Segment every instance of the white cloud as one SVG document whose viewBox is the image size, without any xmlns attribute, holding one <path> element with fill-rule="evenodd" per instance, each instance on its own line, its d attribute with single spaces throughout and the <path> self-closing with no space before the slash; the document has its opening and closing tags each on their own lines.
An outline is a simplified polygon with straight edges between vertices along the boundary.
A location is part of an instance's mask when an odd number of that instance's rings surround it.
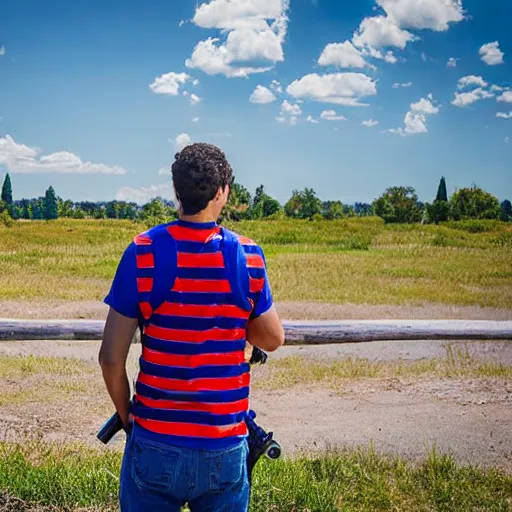
<svg viewBox="0 0 512 512">
<path fill-rule="evenodd" d="M 510 137 L 506 136 L 508 137 L 505 137 L 504 142 L 505 140 L 505 143 L 511 142 L 509 141 L 511 140 Z"/>
<path fill-rule="evenodd" d="M 346 118 L 342 115 L 337 115 L 336 111 L 334 110 L 326 110 L 321 113 L 321 119 L 331 121 L 339 121 L 346 120 Z"/>
<path fill-rule="evenodd" d="M 495 85 L 491 85 L 491 88 L 490 88 L 492 92 L 500 92 L 506 89 L 500 86 Z"/>
<path fill-rule="evenodd" d="M 85 174 L 126 174 L 126 170 L 118 166 L 110 166 L 105 164 L 82 161 L 80 157 L 68 151 L 61 151 L 38 157 L 40 153 L 40 149 L 21 144 L 16 143 L 9 134 L 4 137 L 0 138 L 0 165 L 4 165 L 11 173 L 22 173 L 27 174 L 34 173 L 62 173 Z"/>
<path fill-rule="evenodd" d="M 457 61 L 461 59 L 458 58 L 450 57 L 446 65 L 447 67 L 451 67 L 453 68 L 457 67 Z"/>
<path fill-rule="evenodd" d="M 6 51 L 5 46 L 1 46 L 3 47 L 0 47 L 0 56 L 1 56 L 5 55 Z"/>
<path fill-rule="evenodd" d="M 379 122 L 372 119 L 368 119 L 370 120 L 366 120 L 362 121 L 361 125 L 369 128 L 375 126 L 379 124 Z"/>
<path fill-rule="evenodd" d="M 192 82 L 192 83 L 194 86 L 198 86 L 199 85 L 199 81 L 198 79 L 194 79 Z"/>
<path fill-rule="evenodd" d="M 512 90 L 507 90 L 501 94 L 497 99 L 498 102 L 501 102 L 512 103 Z"/>
<path fill-rule="evenodd" d="M 192 119 L 192 122 L 196 123 L 199 122 L 199 117 L 196 117 Z"/>
<path fill-rule="evenodd" d="M 185 147 L 189 145 L 192 141 L 190 136 L 189 135 L 185 133 L 180 133 L 173 142 L 175 145 L 178 151 L 180 151 Z"/>
<path fill-rule="evenodd" d="M 512 109 L 509 113 L 503 112 L 497 112 L 496 115 L 497 118 L 510 119 L 512 119 Z"/>
<path fill-rule="evenodd" d="M 213 0 L 208 3 L 203 3 L 197 7 L 193 21 L 199 27 L 220 30 L 222 35 L 227 34 L 226 41 L 211 37 L 197 44 L 190 59 L 185 62 L 187 67 L 200 69 L 209 75 L 222 74 L 228 77 L 246 77 L 251 74 L 269 71 L 276 63 L 284 61 L 283 45 L 287 31 L 289 0 L 241 0 L 236 2 L 229 0 Z"/>
<path fill-rule="evenodd" d="M 287 101 L 289 100 L 284 100 L 281 106 L 280 113 L 276 118 L 277 121 L 283 123 L 288 123 L 291 125 L 296 125 L 298 118 L 298 116 L 302 115 L 302 110 L 299 104 L 293 104 Z"/>
<path fill-rule="evenodd" d="M 412 82 L 409 82 L 405 83 L 394 83 L 392 87 L 396 89 L 399 88 L 407 88 L 413 85 Z"/>
<path fill-rule="evenodd" d="M 266 104 L 274 102 L 277 98 L 269 89 L 263 86 L 259 85 L 255 88 L 249 99 L 251 103 L 262 104 Z"/>
<path fill-rule="evenodd" d="M 470 86 L 476 86 L 484 88 L 488 86 L 488 83 L 484 81 L 482 77 L 473 75 L 471 75 L 460 78 L 458 82 L 458 89 L 463 89 Z"/>
<path fill-rule="evenodd" d="M 271 85 L 270 83 L 270 88 L 276 92 L 276 93 L 281 94 L 283 93 L 283 90 L 281 84 L 278 80 L 272 80 Z"/>
<path fill-rule="evenodd" d="M 318 64 L 322 66 L 336 66 L 342 68 L 362 68 L 370 66 L 365 60 L 361 52 L 349 41 L 346 41 L 342 43 L 331 43 L 327 44 L 318 60 Z"/>
<path fill-rule="evenodd" d="M 185 73 L 181 73 L 169 72 L 171 73 L 164 74 L 156 78 L 153 83 L 149 86 L 155 94 L 171 95 L 175 96 L 178 95 L 180 86 L 190 79 L 189 75 Z"/>
<path fill-rule="evenodd" d="M 488 43 L 481 46 L 479 50 L 479 54 L 483 62 L 489 65 L 498 65 L 504 63 L 504 53 L 500 50 L 498 41 Z"/>
<path fill-rule="evenodd" d="M 192 105 L 197 105 L 201 100 L 201 98 L 200 97 L 193 93 L 189 94 L 186 90 L 184 93 L 184 95 L 189 97 L 189 100 Z"/>
<path fill-rule="evenodd" d="M 410 109 L 406 114 L 404 120 L 405 128 L 401 128 L 388 130 L 389 132 L 398 134 L 402 136 L 406 136 L 415 134 L 428 133 L 427 122 L 427 116 L 438 114 L 440 109 L 432 102 L 434 101 L 433 97 L 430 93 L 427 98 L 421 98 L 418 102 L 410 104 Z"/>
<path fill-rule="evenodd" d="M 308 122 L 314 124 L 318 124 L 319 122 L 318 120 L 314 118 L 310 115 L 309 114 L 306 120 Z"/>
<path fill-rule="evenodd" d="M 130 187 L 123 187 L 117 192 L 116 199 L 120 201 L 134 202 L 138 204 L 144 204 L 157 197 L 163 196 L 171 197 L 173 190 L 171 183 L 165 183 L 167 184 L 151 185 L 148 187 L 143 187 L 139 189 L 135 189 Z"/>
<path fill-rule="evenodd" d="M 367 46 L 377 48 L 389 46 L 396 47 L 403 49 L 407 43 L 415 40 L 416 38 L 413 34 L 405 30 L 402 30 L 391 17 L 379 15 L 381 16 L 370 17 L 364 18 L 358 29 L 354 34 L 352 40 L 355 46 L 359 47 L 363 47 Z"/>
<path fill-rule="evenodd" d="M 314 73 L 306 75 L 290 84 L 286 89 L 289 94 L 296 98 L 309 98 L 314 100 L 320 102 L 350 106 L 366 106 L 359 101 L 362 97 L 375 95 L 377 93 L 376 82 L 366 75 L 359 73 L 339 73 L 320 75 Z"/>
<path fill-rule="evenodd" d="M 494 94 L 479 87 L 469 92 L 458 93 L 456 91 L 454 100 L 451 102 L 454 106 L 461 107 L 465 107 L 474 103 L 480 100 L 487 99 L 495 96 Z"/>
<path fill-rule="evenodd" d="M 376 0 L 379 5 L 386 11 L 387 15 L 393 19 L 401 28 L 418 29 L 428 29 L 436 31 L 448 31 L 450 23 L 458 23 L 464 19 L 464 11 L 462 5 L 462 0 Z"/>
</svg>

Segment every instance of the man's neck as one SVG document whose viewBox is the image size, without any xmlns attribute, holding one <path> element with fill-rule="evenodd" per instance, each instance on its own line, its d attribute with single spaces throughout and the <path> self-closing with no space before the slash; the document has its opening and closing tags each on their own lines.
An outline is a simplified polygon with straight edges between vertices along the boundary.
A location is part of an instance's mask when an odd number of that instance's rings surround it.
<svg viewBox="0 0 512 512">
<path fill-rule="evenodd" d="M 216 222 L 217 220 L 212 213 L 204 211 L 194 215 L 186 215 L 180 214 L 179 219 L 186 222 L 197 223 L 209 223 Z"/>
</svg>

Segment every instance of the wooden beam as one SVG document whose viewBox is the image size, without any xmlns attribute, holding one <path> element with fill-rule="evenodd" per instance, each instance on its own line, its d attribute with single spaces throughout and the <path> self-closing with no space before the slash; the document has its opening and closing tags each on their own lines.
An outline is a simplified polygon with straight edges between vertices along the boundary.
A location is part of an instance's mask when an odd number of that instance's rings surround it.
<svg viewBox="0 0 512 512">
<path fill-rule="evenodd" d="M 286 334 L 286 343 L 292 345 L 397 340 L 458 340 L 465 339 L 480 340 L 512 340 L 512 321 L 418 320 L 376 320 L 372 321 L 283 321 Z M 101 340 L 105 321 L 85 320 L 20 320 L 0 319 L 0 340 Z"/>
</svg>

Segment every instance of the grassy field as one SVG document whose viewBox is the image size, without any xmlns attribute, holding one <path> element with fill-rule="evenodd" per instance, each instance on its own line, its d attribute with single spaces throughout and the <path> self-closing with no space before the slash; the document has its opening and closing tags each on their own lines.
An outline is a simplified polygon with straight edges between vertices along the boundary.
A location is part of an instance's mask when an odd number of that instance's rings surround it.
<svg viewBox="0 0 512 512">
<path fill-rule="evenodd" d="M 376 218 L 334 221 L 247 221 L 228 226 L 258 242 L 265 249 L 273 291 L 277 301 L 319 301 L 332 303 L 421 305 L 427 303 L 487 306 L 501 308 L 512 308 L 512 225 L 495 221 L 451 223 L 441 226 L 420 225 L 386 226 Z M 50 298 L 70 301 L 81 300 L 102 300 L 107 292 L 121 254 L 135 234 L 144 230 L 145 226 L 127 221 L 84 221 L 61 220 L 52 222 L 20 222 L 9 228 L 0 225 L 0 267 L 0 299 L 23 300 Z"/>
<path fill-rule="evenodd" d="M 457 466 L 450 456 L 437 454 L 435 450 L 429 452 L 422 463 L 413 464 L 396 457 L 384 456 L 374 452 L 370 444 L 369 448 L 328 452 L 321 455 L 274 461 L 261 460 L 255 470 L 251 512 L 263 512 L 410 511 L 466 512 L 471 511 L 509 511 L 512 506 L 512 477 L 499 471 Z M 27 444 L 0 444 L 0 491 L 4 500 L 15 504 L 15 508 L 1 510 L 44 510 L 44 505 L 52 505 L 51 511 L 70 511 L 82 506 L 89 510 L 118 511 L 116 504 L 121 457 L 120 451 L 98 451 L 79 445 L 43 444 L 33 440 Z"/>
</svg>

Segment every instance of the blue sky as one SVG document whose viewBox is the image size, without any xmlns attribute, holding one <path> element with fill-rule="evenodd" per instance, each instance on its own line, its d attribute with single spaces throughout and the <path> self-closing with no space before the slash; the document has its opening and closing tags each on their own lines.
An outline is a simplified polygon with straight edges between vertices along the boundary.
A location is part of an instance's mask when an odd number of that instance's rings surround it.
<svg viewBox="0 0 512 512">
<path fill-rule="evenodd" d="M 16 198 L 40 196 L 51 183 L 61 197 L 77 200 L 109 200 L 115 198 L 142 202 L 157 194 L 172 198 L 169 168 L 175 152 L 189 140 L 213 142 L 225 150 L 238 180 L 252 191 L 263 182 L 268 192 L 284 203 L 294 190 L 312 186 L 322 199 L 338 199 L 346 202 L 371 201 L 391 185 L 413 185 L 423 201 L 433 200 L 440 176 L 446 176 L 449 191 L 476 183 L 503 199 L 512 197 L 512 3 L 507 0 L 423 0 L 420 9 L 416 0 L 360 0 L 354 3 L 331 0 L 227 0 L 191 1 L 10 0 L 4 3 L 0 26 L 0 178 L 9 170 Z"/>
</svg>

